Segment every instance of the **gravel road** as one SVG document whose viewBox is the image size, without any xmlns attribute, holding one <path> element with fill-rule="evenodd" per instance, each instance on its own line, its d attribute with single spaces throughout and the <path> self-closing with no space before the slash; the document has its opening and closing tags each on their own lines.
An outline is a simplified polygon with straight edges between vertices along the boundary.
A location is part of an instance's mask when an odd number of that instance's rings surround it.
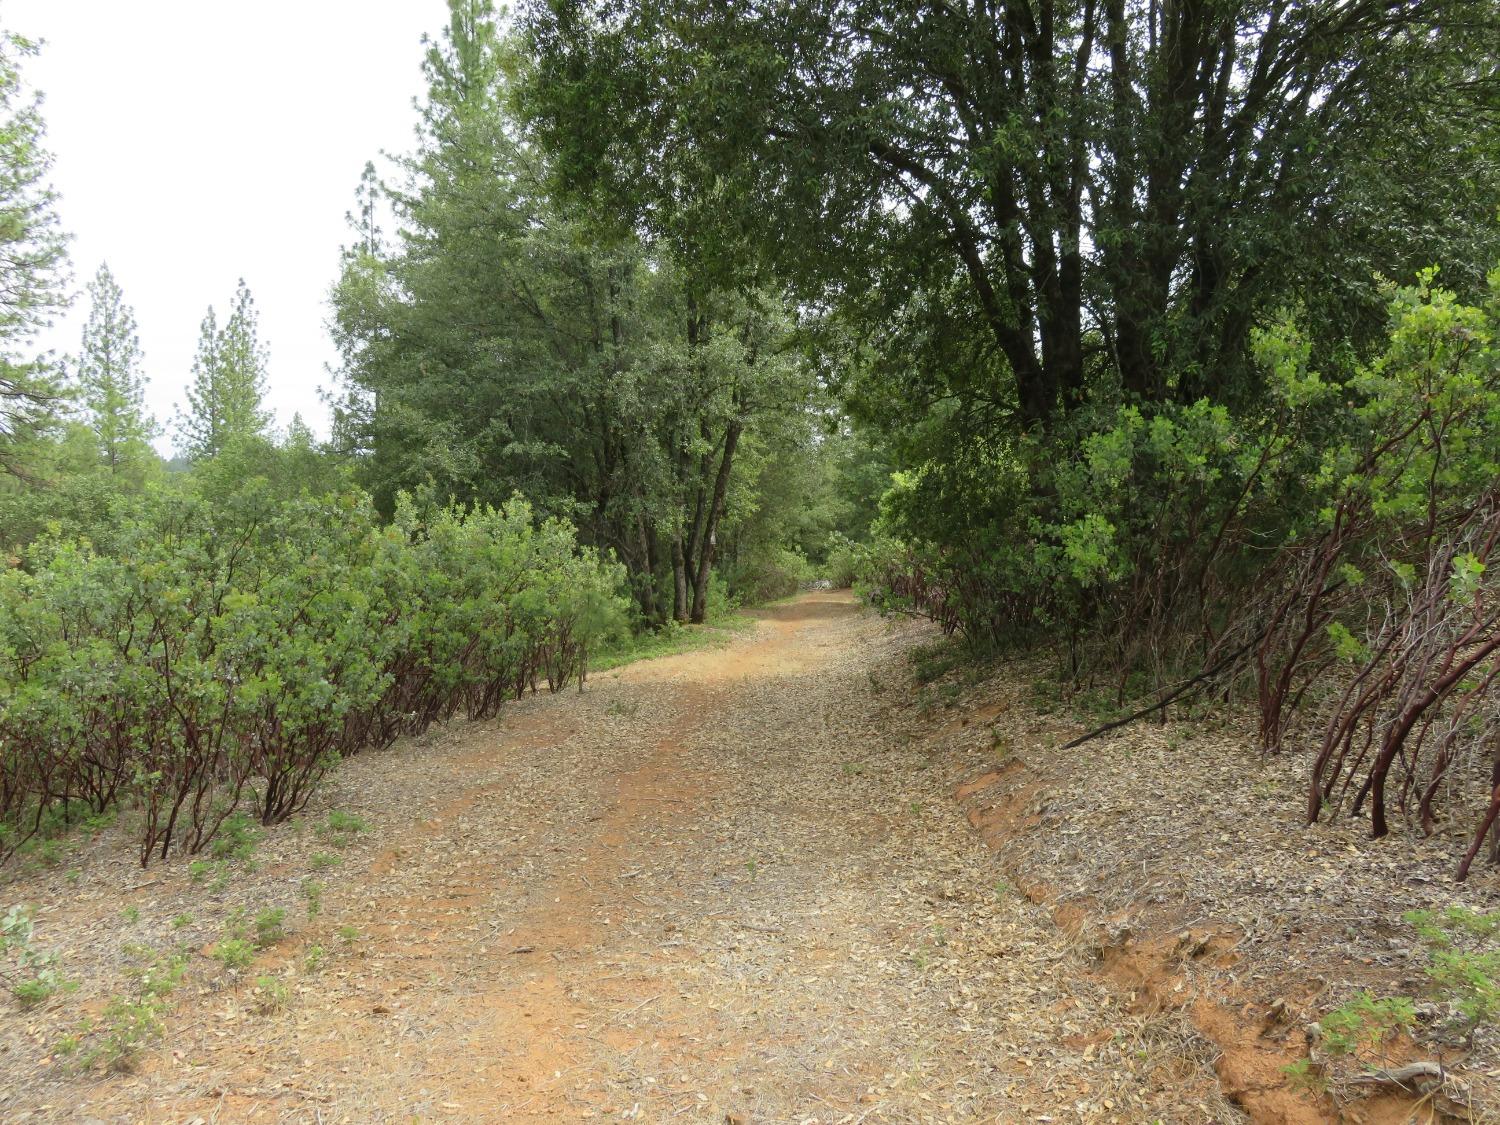
<svg viewBox="0 0 1500 1125">
<path fill-rule="evenodd" d="M 65 1076 L 60 1061 L 15 1046 L 16 1082 L 0 1096 L 0 1120 L 384 1122 L 582 1120 L 797 1123 L 947 1121 L 1211 1122 L 1235 1119 L 1216 1096 L 1210 1065 L 1174 1018 L 1129 1014 L 1091 976 L 1086 958 L 1011 887 L 952 799 L 955 785 L 985 768 L 992 749 L 986 724 L 914 706 L 904 652 L 929 634 L 883 622 L 839 592 L 816 592 L 760 613 L 756 628 L 725 647 L 640 663 L 590 680 L 587 691 L 525 700 L 495 724 L 454 726 L 440 736 L 347 763 L 328 799 L 372 824 L 326 872 L 322 912 L 297 925 L 241 979 L 216 979 L 206 943 L 155 1047 L 130 1076 Z M 103 936 L 70 952 L 75 968 L 122 939 L 108 926 L 127 898 L 42 884 L 8 888 L 43 902 L 38 922 Z M 228 889 L 223 904 L 294 900 L 317 840 L 308 831 L 268 844 L 267 866 Z M 145 893 L 146 927 L 204 897 L 177 871 Z M 258 974 L 286 982 L 280 1001 L 252 984 Z M 100 862 L 83 880 L 98 885 L 113 869 Z M 325 952 L 316 972 L 304 965 L 312 945 Z M 34 1019 L 60 1025 L 67 1014 L 57 1008 Z"/>
</svg>

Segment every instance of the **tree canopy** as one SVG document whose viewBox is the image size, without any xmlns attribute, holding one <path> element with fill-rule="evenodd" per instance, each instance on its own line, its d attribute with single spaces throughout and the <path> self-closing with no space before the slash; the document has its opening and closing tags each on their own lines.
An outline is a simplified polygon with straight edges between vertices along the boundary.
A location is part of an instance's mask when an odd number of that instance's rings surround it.
<svg viewBox="0 0 1500 1125">
<path fill-rule="evenodd" d="M 1500 17 L 1489 0 L 1422 2 L 1239 0 L 1156 4 L 1109 0 L 977 0 L 960 4 L 856 0 L 725 5 L 691 0 L 548 0 L 525 9 L 538 64 L 528 103 L 556 156 L 557 179 L 652 228 L 676 231 L 721 272 L 772 267 L 807 299 L 835 309 L 879 352 L 874 364 L 918 410 L 945 394 L 1035 427 L 1098 397 L 1145 401 L 1242 400 L 1259 386 L 1248 350 L 1250 328 L 1287 302 L 1301 304 L 1334 339 L 1369 343 L 1382 320 L 1372 275 L 1406 276 L 1436 260 L 1460 283 L 1478 287 L 1496 248 L 1493 218 L 1500 193 L 1494 141 Z"/>
<path fill-rule="evenodd" d="M 550 192 L 549 157 L 533 143 L 513 106 L 528 67 L 513 42 L 501 36 L 488 3 L 454 1 L 445 36 L 428 50 L 418 150 L 398 162 L 398 180 L 387 185 L 368 173 L 334 306 L 346 388 L 335 424 L 343 448 L 359 455 L 379 503 L 391 507 L 398 491 L 429 484 L 448 495 L 499 502 L 518 489 L 547 511 L 573 517 L 589 542 L 613 550 L 630 568 L 639 606 L 648 619 L 704 617 L 718 536 L 741 436 L 761 418 L 805 409 L 812 373 L 788 345 L 789 315 L 776 291 L 697 286 L 669 245 L 614 228 Z M 388 206 L 394 220 L 395 239 L 382 240 L 376 217 Z"/>
</svg>

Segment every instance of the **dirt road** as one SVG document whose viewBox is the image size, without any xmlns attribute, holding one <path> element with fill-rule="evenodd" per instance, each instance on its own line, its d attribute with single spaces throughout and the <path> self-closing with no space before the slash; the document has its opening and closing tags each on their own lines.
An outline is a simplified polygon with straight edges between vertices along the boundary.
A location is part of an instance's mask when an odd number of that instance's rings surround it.
<svg viewBox="0 0 1500 1125">
<path fill-rule="evenodd" d="M 492 726 L 471 726 L 346 764 L 328 800 L 373 825 L 325 878 L 324 905 L 236 982 L 211 981 L 209 957 L 168 1018 L 166 1037 L 132 1076 L 66 1076 L 55 1058 L 25 1072 L 0 1101 L 0 1119 L 143 1121 L 569 1121 L 591 1119 L 710 1122 L 1044 1121 L 1199 1122 L 1231 1119 L 1212 1101 L 1207 1071 L 1170 1021 L 1128 1015 L 1113 1003 L 1042 913 L 1012 891 L 952 800 L 955 785 L 984 767 L 991 752 L 984 723 L 965 724 L 962 753 L 929 754 L 926 734 L 961 717 L 912 708 L 903 657 L 915 630 L 888 626 L 841 594 L 825 592 L 764 612 L 756 630 L 727 647 L 634 665 L 590 681 L 588 692 L 525 701 Z M 308 842 L 279 842 L 267 868 L 226 893 L 284 900 L 309 872 Z M 120 906 L 40 886 L 42 924 L 93 933 Z M 175 872 L 131 899 L 163 920 L 197 893 Z M 259 973 L 287 981 L 289 998 L 273 1004 L 249 982 Z M 327 952 L 316 972 L 303 965 L 314 943 Z"/>
</svg>

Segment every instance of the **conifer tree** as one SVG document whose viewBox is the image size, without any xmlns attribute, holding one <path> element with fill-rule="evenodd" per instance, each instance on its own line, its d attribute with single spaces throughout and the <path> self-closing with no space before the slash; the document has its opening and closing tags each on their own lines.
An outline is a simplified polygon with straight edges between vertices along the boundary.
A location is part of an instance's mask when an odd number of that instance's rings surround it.
<svg viewBox="0 0 1500 1125">
<path fill-rule="evenodd" d="M 316 436 L 299 411 L 294 413 L 287 427 L 281 444 L 284 448 L 300 450 L 311 450 L 315 449 L 317 442 Z"/>
<path fill-rule="evenodd" d="M 55 193 L 48 182 L 52 158 L 43 145 L 45 128 L 39 109 L 39 99 L 24 86 L 19 61 L 37 51 L 33 42 L 0 29 L 0 472 L 28 478 L 28 449 L 55 421 L 57 396 L 52 366 L 23 354 L 37 329 L 47 323 L 50 313 L 66 304 L 66 238 L 57 221 Z"/>
<path fill-rule="evenodd" d="M 102 265 L 88 288 L 91 304 L 88 320 L 84 327 L 76 375 L 100 462 L 113 475 L 142 463 L 149 455 L 149 443 L 155 431 L 155 423 L 144 411 L 144 388 L 146 381 L 140 371 L 141 353 L 133 309 L 123 300 L 123 292 L 106 265 Z"/>
<path fill-rule="evenodd" d="M 187 391 L 188 412 L 179 416 L 178 429 L 184 452 L 193 460 L 211 457 L 223 451 L 234 439 L 265 434 L 272 416 L 263 406 L 267 350 L 258 337 L 258 319 L 252 296 L 242 278 L 237 288 L 234 306 L 222 330 L 218 327 L 216 314 L 211 306 L 201 324 L 198 351 L 193 364 L 193 380 Z"/>
</svg>

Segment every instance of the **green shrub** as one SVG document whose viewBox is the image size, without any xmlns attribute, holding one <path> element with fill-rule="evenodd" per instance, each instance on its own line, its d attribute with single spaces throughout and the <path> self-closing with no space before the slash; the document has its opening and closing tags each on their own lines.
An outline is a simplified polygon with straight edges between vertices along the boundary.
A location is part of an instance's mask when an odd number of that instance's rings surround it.
<svg viewBox="0 0 1500 1125">
<path fill-rule="evenodd" d="M 18 981 L 12 987 L 11 991 L 13 996 L 22 1007 L 32 1007 L 43 1002 L 57 992 L 63 986 L 54 979 L 47 976 L 39 976 L 31 979 Z"/>
<path fill-rule="evenodd" d="M 1282 1072 L 1287 1078 L 1290 1088 L 1320 1097 L 1327 1093 L 1330 1084 L 1320 1069 L 1310 1058 L 1301 1058 L 1282 1067 Z"/>
<path fill-rule="evenodd" d="M 750 605 L 764 603 L 793 595 L 805 584 L 812 582 L 817 577 L 814 568 L 800 552 L 786 548 L 757 548 L 738 560 L 731 576 L 730 589 L 741 604 Z"/>
<path fill-rule="evenodd" d="M 47 848 L 59 832 L 128 801 L 142 810 L 141 861 L 209 848 L 220 862 L 247 859 L 254 847 L 253 819 L 270 826 L 296 815 L 340 758 L 454 715 L 492 716 L 505 700 L 544 684 L 555 692 L 585 676 L 590 650 L 624 621 L 623 568 L 582 547 L 566 521 L 538 520 L 519 498 L 500 508 L 438 508 L 401 497 L 394 524 L 383 527 L 363 493 L 288 497 L 261 479 L 209 474 L 113 500 L 106 544 L 46 536 L 30 546 L 23 566 L 0 570 L 0 846 L 1 861 L 36 837 Z"/>
<path fill-rule="evenodd" d="M 827 549 L 826 560 L 822 569 L 822 575 L 836 588 L 848 588 L 853 587 L 860 574 L 861 552 L 859 545 L 836 531 L 830 538 Z"/>
<path fill-rule="evenodd" d="M 163 1015 L 166 1006 L 162 999 L 154 997 L 130 999 L 116 997 L 109 1002 L 103 1013 L 102 1037 L 98 1045 L 83 1057 L 85 1066 L 101 1060 L 108 1071 L 128 1072 L 133 1071 L 145 1046 L 161 1037 L 164 1029 Z"/>
<path fill-rule="evenodd" d="M 162 1036 L 168 999 L 186 976 L 189 955 L 182 949 L 167 956 L 145 947 L 133 947 L 131 955 L 147 962 L 128 970 L 135 981 L 134 994 L 115 997 L 107 1004 L 98 1027 L 86 1022 L 77 1034 L 65 1036 L 56 1047 L 61 1055 L 80 1055 L 80 1064 L 85 1067 L 101 1062 L 108 1070 L 125 1072 L 133 1070 L 143 1049 Z"/>
<path fill-rule="evenodd" d="M 330 810 L 327 817 L 326 830 L 328 834 L 350 836 L 359 834 L 368 830 L 368 823 L 360 815 L 339 810 Z"/>
<path fill-rule="evenodd" d="M 1310 820 L 1338 807 L 1341 792 L 1385 835 L 1392 791 L 1425 832 L 1434 832 L 1450 769 L 1479 779 L 1495 735 L 1500 679 L 1481 674 L 1500 637 L 1490 611 L 1500 590 L 1500 514 L 1493 489 L 1500 458 L 1500 270 L 1471 303 L 1436 285 L 1434 269 L 1407 288 L 1390 287 L 1387 337 L 1363 359 L 1307 338 L 1291 315 L 1267 318 L 1251 338 L 1255 375 L 1245 397 L 1126 399 L 1102 387 L 1044 429 L 1023 432 L 937 411 L 902 442 L 910 467 L 893 475 L 869 549 L 859 567 L 861 591 L 883 611 L 923 614 L 984 648 L 1047 646 L 1070 689 L 1110 686 L 1100 698 L 1114 717 L 1146 700 L 1183 706 L 1247 689 L 1256 701 L 1262 749 L 1277 752 L 1299 716 L 1327 703 L 1334 712 L 1305 727 L 1317 741 L 1305 806 Z M 1494 819 L 1486 819 L 1458 871 L 1464 877 Z M 1482 781 L 1475 800 L 1489 804 L 1489 785 Z"/>
<path fill-rule="evenodd" d="M 210 853 L 214 858 L 245 862 L 250 860 L 259 841 L 259 835 L 249 817 L 236 813 L 224 819 L 211 843 Z"/>
</svg>

